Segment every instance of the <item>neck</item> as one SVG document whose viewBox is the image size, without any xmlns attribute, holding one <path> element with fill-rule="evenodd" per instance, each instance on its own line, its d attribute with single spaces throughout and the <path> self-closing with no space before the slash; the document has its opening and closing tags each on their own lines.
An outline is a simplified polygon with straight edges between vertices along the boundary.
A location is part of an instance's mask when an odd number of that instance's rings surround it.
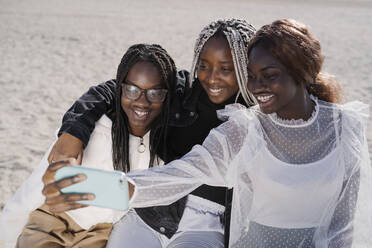
<svg viewBox="0 0 372 248">
<path fill-rule="evenodd" d="M 304 93 L 299 96 L 296 104 L 292 104 L 289 109 L 288 107 L 285 112 L 277 112 L 277 114 L 280 118 L 289 120 L 292 119 L 299 119 L 308 120 L 311 116 L 314 108 L 314 104 L 310 97 L 309 93 L 305 90 L 304 89 Z"/>
<path fill-rule="evenodd" d="M 143 137 L 149 130 L 150 129 L 142 128 L 134 128 L 136 129 L 131 128 L 130 129 L 129 133 L 135 136 L 139 137 Z"/>
</svg>

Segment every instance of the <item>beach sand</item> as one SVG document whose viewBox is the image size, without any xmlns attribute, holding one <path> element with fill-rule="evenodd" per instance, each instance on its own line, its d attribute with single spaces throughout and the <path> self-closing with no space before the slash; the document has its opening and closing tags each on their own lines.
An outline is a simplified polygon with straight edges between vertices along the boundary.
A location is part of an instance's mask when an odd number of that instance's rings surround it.
<svg viewBox="0 0 372 248">
<path fill-rule="evenodd" d="M 115 77 L 115 72 L 123 54 L 129 46 L 135 43 L 159 43 L 174 57 L 179 69 L 183 68 L 188 69 L 191 64 L 194 43 L 202 27 L 214 19 L 228 17 L 236 17 L 248 20 L 258 28 L 279 18 L 294 18 L 307 24 L 314 35 L 320 39 L 326 59 L 323 70 L 337 76 L 344 88 L 346 100 L 360 100 L 367 103 L 372 103 L 372 54 L 372 1 L 366 1 L 301 1 L 254 1 L 232 0 L 227 1 L 195 0 L 184 1 L 176 0 L 155 1 L 83 0 L 0 0 L 0 84 L 1 94 L 0 113 L 0 206 L 1 208 L 32 171 L 55 138 L 55 134 L 61 123 L 62 115 L 80 95 L 91 86 Z M 369 120 L 368 140 L 370 151 L 372 146 L 372 124 Z"/>
</svg>

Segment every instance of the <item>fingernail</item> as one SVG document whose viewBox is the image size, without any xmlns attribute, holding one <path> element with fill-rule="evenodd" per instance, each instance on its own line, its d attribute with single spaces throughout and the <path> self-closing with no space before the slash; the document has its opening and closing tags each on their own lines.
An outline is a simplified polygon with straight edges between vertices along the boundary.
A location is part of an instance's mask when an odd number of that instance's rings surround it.
<svg viewBox="0 0 372 248">
<path fill-rule="evenodd" d="M 95 196 L 90 194 L 91 195 L 86 195 L 85 194 L 84 199 L 89 200 L 94 200 L 95 198 Z"/>
<path fill-rule="evenodd" d="M 77 175 L 73 177 L 73 182 L 78 182 L 82 180 L 84 178 L 80 175 Z"/>
</svg>

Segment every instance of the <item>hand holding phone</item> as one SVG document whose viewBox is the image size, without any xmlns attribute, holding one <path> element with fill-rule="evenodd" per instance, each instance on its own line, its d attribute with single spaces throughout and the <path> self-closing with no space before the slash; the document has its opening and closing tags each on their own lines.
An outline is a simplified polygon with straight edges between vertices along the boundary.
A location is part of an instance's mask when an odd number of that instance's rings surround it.
<svg viewBox="0 0 372 248">
<path fill-rule="evenodd" d="M 78 201 L 78 203 L 91 205 L 119 210 L 127 210 L 128 208 L 129 198 L 128 183 L 123 172 L 119 171 L 110 171 L 88 168 L 90 167 L 76 166 L 67 166 L 56 170 L 55 179 L 58 180 L 75 176 L 79 174 L 82 174 L 86 176 L 86 180 L 61 189 L 61 192 L 67 194 L 76 194 L 87 193 L 94 194 L 95 198 L 94 200 L 84 200 Z"/>
<path fill-rule="evenodd" d="M 53 162 L 49 165 L 42 178 L 44 186 L 42 193 L 45 197 L 45 203 L 48 207 L 50 212 L 57 213 L 61 213 L 66 211 L 80 208 L 89 206 L 76 201 L 83 200 L 89 200 L 94 199 L 94 195 L 90 194 L 62 194 L 61 189 L 85 180 L 86 176 L 82 175 L 80 176 L 76 176 L 59 180 L 55 180 L 55 174 L 57 170 L 63 167 L 79 164 L 75 158 L 67 158 L 64 160 Z"/>
</svg>

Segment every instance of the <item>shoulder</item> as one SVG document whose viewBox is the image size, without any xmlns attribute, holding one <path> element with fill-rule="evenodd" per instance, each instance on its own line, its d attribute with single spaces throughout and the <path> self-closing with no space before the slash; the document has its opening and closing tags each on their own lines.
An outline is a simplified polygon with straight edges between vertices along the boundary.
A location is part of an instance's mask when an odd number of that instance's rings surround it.
<svg viewBox="0 0 372 248">
<path fill-rule="evenodd" d="M 224 121 L 220 126 L 216 128 L 216 132 L 217 131 L 221 132 L 230 137 L 238 135 L 239 136 L 246 136 L 250 132 L 256 132 L 255 130 L 260 127 L 260 123 L 258 118 L 259 110 L 254 106 L 248 109 L 246 106 L 239 104 L 229 104 L 223 109 L 217 111 L 217 115 L 220 120 Z"/>
<path fill-rule="evenodd" d="M 92 88 L 98 88 L 96 87 L 103 88 L 114 89 L 116 86 L 116 80 L 114 79 L 109 80 L 104 82 L 102 82 L 97 85 L 94 85 L 90 87 Z"/>
<path fill-rule="evenodd" d="M 249 108 L 243 105 L 238 103 L 236 103 L 232 104 L 226 105 L 224 109 L 218 110 L 217 111 L 217 115 L 220 120 L 225 121 L 230 121 L 239 122 L 243 123 L 251 121 L 255 119 L 256 121 L 257 117 L 257 114 L 260 112 L 258 106 L 253 106 Z"/>
<path fill-rule="evenodd" d="M 349 118 L 357 120 L 361 122 L 366 122 L 369 116 L 369 105 L 359 101 L 353 101 L 339 106 L 343 114 Z"/>
<path fill-rule="evenodd" d="M 336 110 L 340 115 L 342 122 L 343 129 L 348 127 L 353 128 L 360 127 L 358 128 L 363 128 L 367 125 L 367 121 L 369 116 L 369 105 L 361 102 L 359 101 L 353 101 L 343 104 L 323 103 L 323 108 L 330 108 Z"/>
<path fill-rule="evenodd" d="M 334 109 L 351 118 L 366 119 L 368 119 L 369 115 L 369 105 L 364 103 L 360 101 L 353 101 L 342 104 L 332 103 L 324 101 L 317 99 L 317 100 L 319 104 L 320 108 L 330 109 Z"/>
<path fill-rule="evenodd" d="M 368 119 L 369 115 L 369 105 L 359 101 L 354 101 L 343 104 L 339 104 L 327 102 L 320 100 L 318 100 L 319 107 L 321 111 L 325 111 L 328 113 L 335 112 L 333 113 L 338 113 L 342 119 L 343 122 L 360 123 L 358 124 L 365 125 Z"/>
<path fill-rule="evenodd" d="M 197 93 L 191 86 L 189 75 L 189 72 L 185 70 L 180 70 L 177 74 L 177 81 L 175 90 L 172 95 L 172 101 L 170 113 L 170 125 L 175 126 L 185 126 L 189 125 L 194 122 L 197 118 L 196 108 L 197 98 L 195 93 Z"/>
<path fill-rule="evenodd" d="M 340 106 L 342 122 L 342 127 L 343 135 L 348 142 L 352 142 L 355 145 L 359 144 L 360 145 L 364 145 L 365 140 L 366 136 L 366 128 L 369 115 L 369 105 L 363 103 L 359 101 L 353 101 Z"/>
<path fill-rule="evenodd" d="M 354 101 L 343 104 L 337 104 L 319 101 L 319 105 L 321 109 L 325 109 L 324 113 L 328 113 L 329 115 L 333 115 L 332 122 L 339 127 L 340 133 L 340 138 L 342 146 L 344 150 L 344 154 L 350 154 L 350 152 L 355 155 L 354 152 L 359 151 L 366 145 L 366 131 L 367 121 L 369 114 L 369 105 L 358 101 Z"/>
</svg>

